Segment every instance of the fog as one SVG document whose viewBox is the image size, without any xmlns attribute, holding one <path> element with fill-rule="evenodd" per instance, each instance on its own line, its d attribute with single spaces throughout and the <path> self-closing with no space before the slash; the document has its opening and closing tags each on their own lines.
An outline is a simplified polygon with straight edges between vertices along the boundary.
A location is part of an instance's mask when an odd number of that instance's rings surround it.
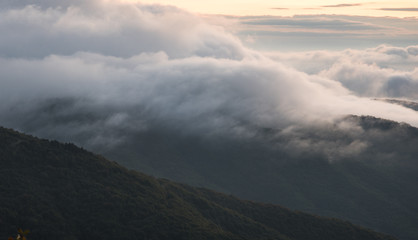
<svg viewBox="0 0 418 240">
<path fill-rule="evenodd" d="M 418 112 L 397 105 L 373 100 L 373 97 L 415 97 L 416 70 L 401 70 L 383 67 L 381 58 L 374 55 L 361 62 L 355 60 L 371 51 L 358 51 L 353 54 L 345 53 L 341 59 L 332 52 L 321 52 L 325 60 L 317 62 L 317 57 L 307 53 L 308 58 L 302 58 L 300 53 L 283 55 L 259 52 L 245 47 L 238 38 L 221 27 L 209 24 L 198 16 L 170 6 L 133 4 L 105 1 L 79 2 L 53 1 L 20 6 L 13 2 L 5 2 L 0 13 L 0 29 L 3 35 L 0 41 L 0 113 L 0 124 L 6 126 L 49 137 L 76 142 L 85 146 L 101 144 L 112 146 L 122 143 L 127 135 L 134 134 L 159 126 L 175 129 L 183 133 L 207 136 L 220 136 L 251 137 L 255 135 L 253 128 L 289 129 L 296 126 L 314 126 L 330 123 L 347 115 L 370 115 L 418 126 Z M 416 58 L 416 47 L 401 49 L 387 49 L 383 46 L 374 51 L 378 54 L 385 54 L 411 62 Z M 300 67 L 310 62 L 317 65 L 310 70 Z M 361 149 L 364 145 L 354 143 L 353 147 Z M 395 64 L 393 59 L 388 58 L 385 62 Z"/>
</svg>

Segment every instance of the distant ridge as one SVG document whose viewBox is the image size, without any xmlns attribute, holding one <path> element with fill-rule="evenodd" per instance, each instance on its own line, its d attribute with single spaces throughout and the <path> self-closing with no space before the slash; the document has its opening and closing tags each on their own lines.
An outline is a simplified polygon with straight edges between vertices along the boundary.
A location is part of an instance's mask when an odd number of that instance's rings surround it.
<svg viewBox="0 0 418 240">
<path fill-rule="evenodd" d="M 252 129 L 254 136 L 247 138 L 230 138 L 226 135 L 211 138 L 198 135 L 186 135 L 172 129 L 158 128 L 145 130 L 139 134 L 129 136 L 128 140 L 113 149 L 104 148 L 95 150 L 110 159 L 117 161 L 124 166 L 156 176 L 200 187 L 205 187 L 246 199 L 277 204 L 291 209 L 344 220 L 382 232 L 393 235 L 402 240 L 418 240 L 418 205 L 416 200 L 418 195 L 418 129 L 410 125 L 376 117 L 348 115 L 336 120 L 331 123 L 318 126 L 313 125 L 296 127 L 289 131 L 281 129 L 267 128 L 258 128 L 252 125 L 245 125 L 246 129 Z"/>
<path fill-rule="evenodd" d="M 137 172 L 128 170 L 99 156 L 79 148 L 74 145 L 39 139 L 0 127 L 0 238 L 6 239 L 20 227 L 31 230 L 29 239 L 211 239 L 267 239 L 290 240 L 350 240 L 354 239 L 369 240 L 391 240 L 395 238 L 356 226 L 348 222 L 334 219 L 328 219 L 289 210 L 276 205 L 258 203 L 240 200 L 234 197 L 204 189 L 195 188 L 161 179 L 157 179 Z"/>
</svg>

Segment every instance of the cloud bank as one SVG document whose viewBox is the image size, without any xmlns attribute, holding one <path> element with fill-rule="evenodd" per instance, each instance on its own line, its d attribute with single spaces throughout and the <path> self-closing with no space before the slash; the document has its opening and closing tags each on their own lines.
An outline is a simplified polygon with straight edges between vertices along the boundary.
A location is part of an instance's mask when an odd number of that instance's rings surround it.
<svg viewBox="0 0 418 240">
<path fill-rule="evenodd" d="M 416 64 L 418 61 L 418 46 L 400 47 L 395 47 L 384 45 L 364 50 L 356 50 L 350 49 L 342 51 L 333 52 L 329 51 L 316 51 L 293 54 L 280 53 L 268 54 L 274 59 L 280 62 L 284 62 L 288 65 L 306 73 L 332 79 L 339 82 L 346 88 L 355 94 L 359 96 L 374 98 L 405 98 L 416 101 L 418 98 L 417 92 L 418 88 L 418 69 Z"/>
<path fill-rule="evenodd" d="M 75 142 L 85 146 L 114 146 L 125 141 L 126 136 L 157 128 L 169 128 L 185 134 L 216 135 L 241 137 L 253 137 L 255 128 L 289 129 L 297 125 L 311 126 L 336 119 L 349 114 L 369 115 L 406 122 L 418 126 L 418 113 L 400 106 L 361 97 L 385 92 L 375 87 L 380 76 L 390 76 L 386 85 L 394 87 L 390 94 L 405 97 L 413 94 L 398 84 L 398 71 L 379 68 L 371 64 L 359 63 L 348 65 L 341 60 L 340 64 L 325 68 L 318 67 L 315 74 L 307 73 L 285 65 L 277 60 L 284 56 L 271 56 L 246 48 L 237 38 L 220 27 L 208 24 L 197 16 L 172 7 L 153 5 L 131 4 L 105 1 L 77 2 L 43 1 L 33 5 L 19 6 L 13 1 L 2 3 L 4 7 L 0 13 L 0 31 L 4 34 L 0 41 L 0 124 L 44 136 Z M 403 50 L 416 57 L 415 46 Z M 362 144 L 350 143 L 353 148 L 362 149 Z M 354 81 L 367 88 L 363 89 L 349 82 Z M 416 71 L 407 76 L 416 80 Z M 401 57 L 402 51 L 393 51 L 394 55 Z M 331 62 L 328 55 L 323 62 Z"/>
<path fill-rule="evenodd" d="M 58 1 L 50 7 L 45 8 L 43 2 L 39 5 L 30 5 L 17 8 L 5 9 L 0 12 L 0 31 L 5 33 L 0 41 L 0 52 L 3 57 L 36 58 L 42 58 L 51 55 L 70 55 L 82 51 L 99 53 L 105 55 L 120 57 L 130 57 L 145 52 L 155 52 L 162 51 L 171 57 L 185 57 L 193 55 L 204 57 L 229 58 L 241 59 L 244 53 L 243 47 L 239 41 L 231 35 L 223 34 L 221 29 L 206 24 L 197 17 L 174 7 L 154 6 L 123 4 L 112 1 L 90 1 L 86 3 L 70 2 L 77 5 L 69 5 L 62 1 Z"/>
</svg>

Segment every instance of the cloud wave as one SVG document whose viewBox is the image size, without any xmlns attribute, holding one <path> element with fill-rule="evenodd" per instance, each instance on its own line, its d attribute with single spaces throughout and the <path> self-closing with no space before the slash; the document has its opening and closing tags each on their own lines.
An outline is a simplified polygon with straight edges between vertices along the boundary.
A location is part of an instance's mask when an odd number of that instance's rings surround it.
<svg viewBox="0 0 418 240">
<path fill-rule="evenodd" d="M 369 115 L 407 122 L 418 127 L 418 113 L 400 106 L 359 97 L 351 93 L 355 88 L 339 77 L 344 70 L 335 65 L 317 74 L 308 74 L 286 66 L 271 57 L 244 47 L 237 38 L 223 29 L 206 23 L 197 16 L 172 7 L 153 5 L 131 4 L 102 1 L 86 3 L 75 2 L 70 5 L 61 5 L 45 8 L 44 4 L 5 8 L 0 13 L 0 31 L 5 33 L 0 42 L 0 74 L 0 124 L 45 136 L 77 142 L 83 145 L 108 144 L 120 144 L 127 135 L 158 127 L 176 129 L 184 133 L 197 133 L 203 135 L 253 136 L 252 127 L 283 129 L 296 125 L 310 125 L 335 119 L 348 114 Z M 365 66 L 375 80 L 387 71 Z M 407 53 L 414 55 L 416 49 L 411 47 Z M 363 144 L 353 144 L 353 148 L 362 148 Z"/>
</svg>

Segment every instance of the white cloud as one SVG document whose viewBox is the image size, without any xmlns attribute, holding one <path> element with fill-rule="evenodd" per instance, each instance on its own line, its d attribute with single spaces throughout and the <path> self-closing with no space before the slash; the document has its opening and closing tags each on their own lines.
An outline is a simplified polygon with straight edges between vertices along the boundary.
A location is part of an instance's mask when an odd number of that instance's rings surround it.
<svg viewBox="0 0 418 240">
<path fill-rule="evenodd" d="M 185 57 L 193 55 L 205 57 L 218 57 L 239 59 L 243 57 L 243 47 L 237 38 L 224 32 L 221 28 L 209 25 L 193 15 L 172 7 L 125 4 L 114 2 L 103 3 L 99 1 L 91 6 L 79 5 L 44 9 L 36 5 L 29 5 L 22 8 L 1 11 L 0 20 L 0 30 L 3 34 L 0 40 L 0 53 L 6 57 L 33 57 L 42 58 L 52 54 L 71 55 L 79 51 L 94 52 L 112 56 L 129 57 L 145 52 L 165 51 L 170 57 Z"/>
<path fill-rule="evenodd" d="M 5 37 L 0 39 L 0 52 L 4 53 L 0 60 L 0 124 L 37 133 L 42 136 L 50 135 L 91 144 L 116 144 L 122 142 L 127 134 L 143 131 L 150 127 L 160 126 L 208 135 L 219 134 L 252 136 L 251 127 L 284 128 L 295 125 L 312 125 L 348 114 L 371 115 L 406 122 L 418 126 L 418 113 L 399 106 L 358 97 L 350 93 L 354 88 L 338 77 L 343 70 L 332 64 L 329 68 L 316 67 L 322 74 L 310 75 L 286 66 L 258 52 L 245 48 L 237 38 L 218 27 L 207 24 L 197 16 L 172 7 L 123 4 L 114 2 L 103 4 L 99 1 L 86 6 L 80 5 L 51 8 L 32 6 L 2 10 L 0 17 L 0 29 Z M 363 64 L 368 76 L 376 78 L 395 70 L 387 70 Z M 362 149 L 362 142 L 351 142 L 347 149 Z M 361 86 L 372 88 L 376 83 L 359 80 Z M 327 52 L 322 63 L 338 58 Z M 414 47 L 405 51 L 414 56 Z M 395 51 L 393 56 L 403 55 Z"/>
<path fill-rule="evenodd" d="M 359 96 L 372 97 L 409 98 L 407 99 L 418 100 L 418 80 L 417 75 L 418 69 L 410 72 L 400 71 L 396 71 L 392 69 L 379 68 L 378 66 L 359 63 L 355 63 L 344 61 L 333 65 L 331 68 L 320 73 L 320 75 L 334 79 L 340 82 Z"/>
<path fill-rule="evenodd" d="M 371 65 L 375 65 L 383 69 L 391 69 L 399 71 L 413 71 L 417 66 L 418 56 L 417 52 L 418 46 L 396 47 L 385 45 L 380 45 L 380 46 L 363 50 L 348 49 L 341 51 L 329 51 L 325 50 L 317 51 L 295 52 L 286 53 L 284 52 L 265 52 L 264 54 L 277 61 L 304 72 L 311 74 L 316 74 L 321 71 L 330 69 L 334 64 L 345 61 L 356 63 Z"/>
<path fill-rule="evenodd" d="M 356 50 L 350 49 L 342 51 L 316 51 L 297 53 L 266 53 L 274 60 L 285 63 L 289 66 L 310 74 L 317 75 L 340 82 L 345 87 L 358 96 L 374 98 L 376 97 L 395 98 L 405 98 L 411 100 L 417 100 L 418 80 L 417 75 L 418 69 L 416 64 L 418 61 L 418 57 L 416 53 L 417 46 L 402 47 L 395 47 L 384 45 L 363 50 Z"/>
</svg>

